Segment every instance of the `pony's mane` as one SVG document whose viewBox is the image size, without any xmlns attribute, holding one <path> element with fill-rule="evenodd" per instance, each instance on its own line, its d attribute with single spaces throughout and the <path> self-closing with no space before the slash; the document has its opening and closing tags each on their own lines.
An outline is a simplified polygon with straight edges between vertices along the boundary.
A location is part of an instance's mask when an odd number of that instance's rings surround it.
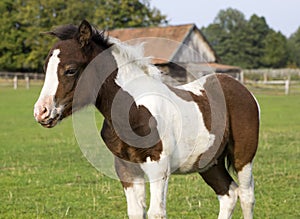
<svg viewBox="0 0 300 219">
<path fill-rule="evenodd" d="M 117 58 L 118 65 L 122 66 L 126 66 L 126 68 L 132 68 L 129 66 L 137 66 L 146 74 L 156 79 L 161 80 L 161 74 L 157 67 L 151 64 L 151 58 L 153 57 L 145 57 L 144 54 L 144 43 L 141 43 L 133 45 L 126 43 L 120 41 L 120 40 L 113 37 L 109 37 L 108 42 L 109 43 L 113 45 L 111 48 L 114 52 L 116 54 Z"/>
<path fill-rule="evenodd" d="M 52 35 L 57 37 L 61 40 L 66 40 L 76 38 L 78 34 L 78 26 L 71 24 L 67 24 L 69 25 L 65 25 L 59 26 L 53 30 L 45 33 L 46 34 Z M 106 32 L 104 31 L 100 31 L 93 27 L 92 28 L 92 41 L 96 43 L 98 45 L 105 45 L 109 46 L 108 41 L 108 36 L 106 36 Z"/>
</svg>

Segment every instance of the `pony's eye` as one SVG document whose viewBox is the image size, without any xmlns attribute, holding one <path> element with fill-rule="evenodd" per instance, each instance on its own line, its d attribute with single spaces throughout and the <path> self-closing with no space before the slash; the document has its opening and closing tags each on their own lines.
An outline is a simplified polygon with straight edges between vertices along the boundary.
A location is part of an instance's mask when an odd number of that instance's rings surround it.
<svg viewBox="0 0 300 219">
<path fill-rule="evenodd" d="M 64 74 L 64 75 L 69 76 L 73 76 L 77 73 L 77 69 L 69 69 L 65 71 Z"/>
</svg>

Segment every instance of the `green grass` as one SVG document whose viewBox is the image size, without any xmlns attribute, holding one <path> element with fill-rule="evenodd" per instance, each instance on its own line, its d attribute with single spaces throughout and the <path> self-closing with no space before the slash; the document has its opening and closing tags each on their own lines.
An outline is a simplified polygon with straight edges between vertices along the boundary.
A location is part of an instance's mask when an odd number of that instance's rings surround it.
<svg viewBox="0 0 300 219">
<path fill-rule="evenodd" d="M 73 134 L 72 119 L 69 118 L 53 129 L 44 129 L 37 124 L 32 115 L 33 105 L 38 96 L 40 87 L 35 86 L 29 90 L 24 89 L 14 90 L 10 88 L 0 87 L 0 212 L 0 218 L 112 218 L 126 218 L 126 203 L 122 188 L 119 182 L 103 175 L 90 165 L 82 154 Z M 262 111 L 262 120 L 260 144 L 254 164 L 254 172 L 256 183 L 256 199 L 255 218 L 300 218 L 300 186 L 299 182 L 300 174 L 300 133 L 300 96 L 257 95 Z M 181 176 L 172 176 L 170 180 L 168 198 L 168 218 L 217 218 L 218 210 L 218 201 L 212 190 L 205 184 L 198 174 Z M 234 214 L 234 219 L 242 218 L 239 203 Z"/>
</svg>

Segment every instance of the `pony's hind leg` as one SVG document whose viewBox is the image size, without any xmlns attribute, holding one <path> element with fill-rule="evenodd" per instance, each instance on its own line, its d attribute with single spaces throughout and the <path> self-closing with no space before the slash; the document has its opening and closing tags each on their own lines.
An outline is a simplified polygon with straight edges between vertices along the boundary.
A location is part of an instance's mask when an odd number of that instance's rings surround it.
<svg viewBox="0 0 300 219">
<path fill-rule="evenodd" d="M 244 217 L 244 219 L 252 219 L 253 217 L 253 210 L 255 202 L 254 191 L 254 181 L 252 173 L 252 163 L 249 163 L 243 167 L 242 170 L 238 171 L 239 189 L 239 193 L 238 193 L 240 200 L 243 213 Z"/>
<path fill-rule="evenodd" d="M 218 164 L 212 167 L 206 171 L 200 174 L 206 183 L 214 190 L 218 197 L 219 201 L 220 209 L 218 219 L 230 219 L 233 213 L 238 197 L 238 187 L 237 185 L 229 174 L 226 168 L 225 169 L 225 164 L 224 159 L 220 159 L 222 160 L 219 160 Z"/>
</svg>

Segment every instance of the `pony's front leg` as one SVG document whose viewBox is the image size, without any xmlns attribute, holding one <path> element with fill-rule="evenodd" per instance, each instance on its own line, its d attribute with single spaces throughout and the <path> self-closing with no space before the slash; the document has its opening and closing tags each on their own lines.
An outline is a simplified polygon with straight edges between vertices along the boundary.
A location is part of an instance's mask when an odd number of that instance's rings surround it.
<svg viewBox="0 0 300 219">
<path fill-rule="evenodd" d="M 149 179 L 150 183 L 150 206 L 148 212 L 148 219 L 163 219 L 167 218 L 166 209 L 166 200 L 168 184 L 168 181 L 170 173 L 169 162 L 167 158 L 159 161 L 153 161 L 147 160 L 147 162 L 143 164 L 142 163 L 142 168 L 147 175 Z"/>
<path fill-rule="evenodd" d="M 138 164 L 129 162 L 116 158 L 115 163 L 117 173 L 121 181 L 126 196 L 127 204 L 127 211 L 129 219 L 146 219 L 146 213 L 145 208 L 146 210 L 145 195 L 145 183 L 144 174 Z"/>
</svg>

